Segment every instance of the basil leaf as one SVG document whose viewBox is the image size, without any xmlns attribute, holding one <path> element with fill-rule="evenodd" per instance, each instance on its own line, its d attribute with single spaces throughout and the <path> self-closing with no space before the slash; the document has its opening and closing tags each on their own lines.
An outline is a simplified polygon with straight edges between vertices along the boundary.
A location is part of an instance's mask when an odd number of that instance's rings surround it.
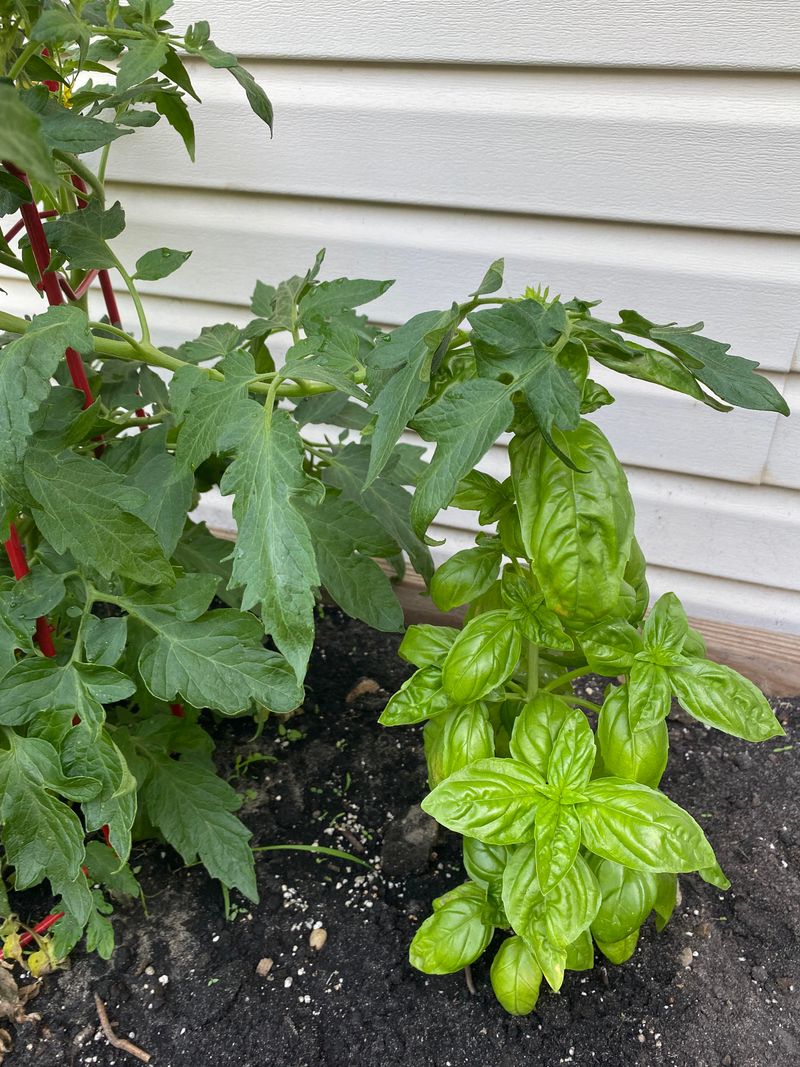
<svg viewBox="0 0 800 1067">
<path fill-rule="evenodd" d="M 650 652 L 656 652 L 661 650 L 680 653 L 683 649 L 684 643 L 689 633 L 688 619 L 681 603 L 674 593 L 666 593 L 657 600 L 645 622 L 643 630 L 644 645 Z"/>
<path fill-rule="evenodd" d="M 397 652 L 402 658 L 418 667 L 433 666 L 440 666 L 459 633 L 456 628 L 429 624 L 413 624 L 408 627 Z"/>
<path fill-rule="evenodd" d="M 542 977 L 542 972 L 534 956 L 521 937 L 515 935 L 504 940 L 494 958 L 490 971 L 490 978 L 493 990 L 500 1004 L 510 1014 L 520 1016 L 529 1014 L 535 1007 L 538 1000 Z"/>
<path fill-rule="evenodd" d="M 491 845 L 469 837 L 463 837 L 463 857 L 464 867 L 470 879 L 486 891 L 487 901 L 494 914 L 496 925 L 505 926 L 509 925 L 502 906 L 502 893 L 503 875 L 509 855 L 509 849 L 504 846 Z"/>
<path fill-rule="evenodd" d="M 581 827 L 580 820 L 572 806 L 560 803 L 556 800 L 543 799 L 538 808 L 534 827 L 535 853 L 536 867 L 542 892 L 548 894 L 566 874 L 574 863 L 580 846 L 581 836 Z"/>
<path fill-rule="evenodd" d="M 536 516 L 525 547 L 549 607 L 575 629 L 583 629 L 599 621 L 613 609 L 619 597 L 633 532 L 633 507 L 625 475 L 605 436 L 593 423 L 582 420 L 578 429 L 568 433 L 554 431 L 553 441 L 571 459 L 576 469 L 570 469 L 552 451 L 543 452 L 540 457 L 538 503 Z"/>
<path fill-rule="evenodd" d="M 613 778 L 595 780 L 584 789 L 586 800 L 575 806 L 581 820 L 583 845 L 591 852 L 637 870 L 657 872 L 696 871 L 716 864 L 713 851 L 700 827 L 690 815 L 662 794 L 645 786 Z"/>
<path fill-rule="evenodd" d="M 609 620 L 604 620 L 580 633 L 580 644 L 590 669 L 594 672 L 609 677 L 628 672 L 632 665 L 635 657 L 644 647 L 642 639 L 637 630 L 628 622 L 623 619 L 617 618 Z"/>
<path fill-rule="evenodd" d="M 471 883 L 465 883 L 434 902 L 434 913 L 425 920 L 416 933 L 411 943 L 409 957 L 412 966 L 425 973 L 434 974 L 446 974 L 456 972 L 476 960 L 484 951 L 492 937 L 493 927 L 485 918 L 486 900 L 484 890 Z"/>
<path fill-rule="evenodd" d="M 513 758 L 534 768 L 544 781 L 548 774 L 551 753 L 561 730 L 571 713 L 567 705 L 551 693 L 540 690 L 532 700 L 526 703 L 515 721 L 510 742 L 510 753 Z"/>
<path fill-rule="evenodd" d="M 584 713 L 570 708 L 553 743 L 548 762 L 547 782 L 560 792 L 580 792 L 590 779 L 596 756 L 594 735 Z"/>
<path fill-rule="evenodd" d="M 630 869 L 607 859 L 603 859 L 591 865 L 600 887 L 602 901 L 591 927 L 592 934 L 599 942 L 612 943 L 622 940 L 639 929 L 655 905 L 658 893 L 658 875 Z"/>
<path fill-rule="evenodd" d="M 520 637 L 506 611 L 491 611 L 478 616 L 470 621 L 459 634 L 447 655 L 442 670 L 442 679 L 445 690 L 452 699 L 459 703 L 471 703 L 480 699 L 499 686 L 509 677 L 519 661 L 521 645 Z"/>
<path fill-rule="evenodd" d="M 611 943 L 602 941 L 595 938 L 596 943 L 602 954 L 613 964 L 621 964 L 628 960 L 633 954 L 636 948 L 639 937 L 639 930 L 638 928 L 619 941 Z"/>
<path fill-rule="evenodd" d="M 753 683 L 730 668 L 707 660 L 700 660 L 685 666 L 671 668 L 669 674 L 674 693 L 685 710 L 705 724 L 726 733 L 751 741 L 760 741 L 783 735 L 784 731 L 763 694 Z"/>
<path fill-rule="evenodd" d="M 487 758 L 478 761 L 457 772 L 435 788 L 422 802 L 423 810 L 449 829 L 494 845 L 514 844 L 532 838 L 536 810 L 542 798 L 541 791 L 544 779 L 532 769 L 512 759 Z"/>
<path fill-rule="evenodd" d="M 584 930 L 567 948 L 566 969 L 575 971 L 590 970 L 594 967 L 594 946 L 590 930 Z"/>
<path fill-rule="evenodd" d="M 415 672 L 390 699 L 379 719 L 380 725 L 391 726 L 413 724 L 448 711 L 454 706 L 443 689 L 441 670 L 434 666 L 427 666 Z"/>
<path fill-rule="evenodd" d="M 672 695 L 670 683 L 670 675 L 664 667 L 650 662 L 637 659 L 630 669 L 628 682 L 629 700 L 629 721 L 633 730 L 649 729 L 665 719 L 669 713 Z"/>
<path fill-rule="evenodd" d="M 499 544 L 479 545 L 478 546 L 458 552 L 445 561 L 435 572 L 430 584 L 431 597 L 438 608 L 443 612 L 447 612 L 483 594 L 496 580 L 499 572 L 502 555 Z"/>
<path fill-rule="evenodd" d="M 478 760 L 494 756 L 494 736 L 485 705 L 478 703 L 454 709 L 429 721 L 425 726 L 424 739 L 429 784 L 433 788 L 456 772 Z"/>
<path fill-rule="evenodd" d="M 604 774 L 637 782 L 655 789 L 659 784 L 667 763 L 669 742 L 667 725 L 663 719 L 648 729 L 632 729 L 629 718 L 627 686 L 609 687 L 598 719 L 597 742 L 599 751 L 598 764 Z"/>
</svg>

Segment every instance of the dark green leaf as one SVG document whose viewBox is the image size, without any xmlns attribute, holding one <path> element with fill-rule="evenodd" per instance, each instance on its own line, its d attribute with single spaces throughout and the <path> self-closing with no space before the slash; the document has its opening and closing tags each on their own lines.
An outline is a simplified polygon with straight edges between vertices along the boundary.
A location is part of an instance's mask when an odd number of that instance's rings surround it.
<svg viewBox="0 0 800 1067">
<path fill-rule="evenodd" d="M 121 233 L 125 225 L 125 215 L 119 201 L 106 210 L 98 201 L 91 201 L 86 207 L 45 223 L 45 232 L 51 248 L 63 254 L 73 269 L 111 268 L 116 266 L 116 258 L 105 243 Z"/>
</svg>

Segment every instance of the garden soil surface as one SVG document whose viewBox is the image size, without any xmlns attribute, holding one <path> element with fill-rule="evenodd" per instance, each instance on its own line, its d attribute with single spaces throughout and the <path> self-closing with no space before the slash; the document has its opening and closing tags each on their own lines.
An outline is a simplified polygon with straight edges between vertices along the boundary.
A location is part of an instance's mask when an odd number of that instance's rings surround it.
<svg viewBox="0 0 800 1067">
<path fill-rule="evenodd" d="M 593 971 L 569 974 L 559 995 L 543 991 L 536 1012 L 525 1018 L 508 1017 L 493 999 L 485 960 L 472 967 L 473 994 L 462 974 L 430 978 L 410 968 L 407 945 L 435 897 L 462 880 L 457 838 L 445 833 L 436 842 L 416 807 L 426 788 L 420 729 L 378 727 L 378 711 L 411 669 L 396 657 L 397 641 L 331 611 L 320 621 L 305 709 L 278 733 L 275 719 L 253 743 L 251 723 L 228 720 L 216 732 L 221 773 L 233 775 L 237 758 L 257 753 L 275 758 L 251 763 L 233 781 L 244 797 L 242 813 L 258 844 L 320 843 L 359 855 L 370 867 L 295 851 L 261 852 L 258 861 L 260 904 L 232 898 L 233 921 L 226 921 L 221 889 L 198 866 L 186 870 L 172 850 L 156 844 L 138 847 L 133 856 L 147 896 L 147 918 L 138 904 L 117 907 L 117 949 L 109 962 L 76 951 L 70 968 L 45 978 L 39 997 L 27 1007 L 42 1018 L 7 1026 L 15 1044 L 5 1063 L 27 1065 L 136 1064 L 131 1054 L 109 1045 L 99 1026 L 94 995 L 102 997 L 115 1032 L 150 1054 L 153 1067 L 522 1067 L 528 1065 L 731 1067 L 794 1067 L 800 1063 L 800 874 L 800 753 L 797 698 L 775 702 L 788 736 L 754 746 L 679 720 L 670 721 L 671 761 L 663 788 L 692 811 L 706 830 L 734 887 L 724 894 L 693 876 L 681 876 L 682 902 L 662 935 L 648 921 L 633 959 L 619 967 L 597 960 Z M 28 895 L 16 901 L 29 922 L 46 912 L 48 901 Z M 308 943 L 314 929 L 328 936 L 319 950 Z"/>
</svg>

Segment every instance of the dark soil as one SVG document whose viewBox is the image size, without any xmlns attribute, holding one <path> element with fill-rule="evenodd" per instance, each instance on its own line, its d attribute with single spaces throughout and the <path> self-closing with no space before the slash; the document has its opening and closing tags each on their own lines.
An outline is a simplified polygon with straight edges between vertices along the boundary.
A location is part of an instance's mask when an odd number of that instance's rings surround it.
<svg viewBox="0 0 800 1067">
<path fill-rule="evenodd" d="M 379 709 L 410 669 L 394 655 L 398 638 L 376 634 L 334 612 L 320 622 L 306 711 L 286 724 L 291 733 L 277 738 L 271 721 L 259 742 L 249 743 L 250 724 L 226 721 L 219 730 L 219 765 L 229 775 L 236 757 L 258 751 L 278 760 L 252 764 L 236 782 L 246 798 L 243 814 L 258 844 L 315 842 L 363 854 L 371 868 L 297 852 L 266 852 L 259 859 L 260 905 L 234 900 L 236 918 L 226 922 L 221 891 L 199 868 L 183 869 L 172 850 L 150 844 L 133 856 L 148 897 L 149 919 L 138 906 L 122 906 L 116 919 L 118 949 L 109 963 L 76 952 L 71 969 L 49 977 L 33 1006 L 42 1020 L 11 1027 L 16 1048 L 6 1062 L 31 1065 L 134 1064 L 130 1055 L 108 1045 L 99 1028 L 93 993 L 104 999 L 117 1032 L 150 1053 L 155 1067 L 306 1067 L 508 1067 L 563 1064 L 704 1067 L 795 1067 L 800 1061 L 798 930 L 800 926 L 800 746 L 792 741 L 800 700 L 777 702 L 790 736 L 755 747 L 693 725 L 671 722 L 671 762 L 664 789 L 691 809 L 707 830 L 734 888 L 725 895 L 690 875 L 681 878 L 682 902 L 661 936 L 648 923 L 633 960 L 618 968 L 599 961 L 592 972 L 568 975 L 560 996 L 543 992 L 534 1015 L 511 1019 L 493 1000 L 485 961 L 472 968 L 477 995 L 470 995 L 463 974 L 426 978 L 407 963 L 408 942 L 436 896 L 462 879 L 457 840 L 447 834 L 426 863 L 425 826 L 414 813 L 399 825 L 426 790 L 420 732 L 414 729 L 386 730 L 375 725 Z M 314 928 L 326 930 L 327 942 L 318 952 L 308 945 Z M 274 961 L 266 977 L 256 972 L 265 957 Z"/>
</svg>

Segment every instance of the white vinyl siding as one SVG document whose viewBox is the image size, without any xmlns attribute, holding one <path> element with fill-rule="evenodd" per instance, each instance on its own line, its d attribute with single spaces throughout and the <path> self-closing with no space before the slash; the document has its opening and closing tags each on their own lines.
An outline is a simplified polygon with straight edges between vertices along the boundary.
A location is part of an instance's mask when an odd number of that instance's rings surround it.
<svg viewBox="0 0 800 1067">
<path fill-rule="evenodd" d="M 109 172 L 130 224 L 118 244 L 130 258 L 158 244 L 195 251 L 182 270 L 148 289 L 156 338 L 172 344 L 219 320 L 243 321 L 255 278 L 271 282 L 306 268 L 322 245 L 328 250 L 323 276 L 396 277 L 396 286 L 370 308 L 375 320 L 392 327 L 423 309 L 447 306 L 473 289 L 491 259 L 505 255 L 508 295 L 537 282 L 566 297 L 602 298 L 607 317 L 630 306 L 659 322 L 704 320 L 708 334 L 731 343 L 733 352 L 756 360 L 797 411 L 791 419 L 755 412 L 715 413 L 686 398 L 600 369 L 593 373 L 619 400 L 593 416 L 609 435 L 628 471 L 654 590 L 675 589 L 693 615 L 800 635 L 800 10 L 794 0 L 681 0 L 651 5 L 642 0 L 549 0 L 526 6 L 495 0 L 286 0 L 280 5 L 177 0 L 173 14 L 180 25 L 206 16 L 217 44 L 238 52 L 275 102 L 275 138 L 248 112 L 241 90 L 224 72 L 189 64 L 204 106 L 196 108 L 198 162 L 190 164 L 172 130 L 160 126 L 114 145 Z M 468 542 L 470 514 L 447 511 L 441 523 L 449 552 Z M 206 512 L 217 524 L 230 524 L 224 500 L 210 498 Z M 499 444 L 482 466 L 502 473 L 506 457 Z M 5 279 L 12 304 L 23 305 L 23 287 Z"/>
</svg>

